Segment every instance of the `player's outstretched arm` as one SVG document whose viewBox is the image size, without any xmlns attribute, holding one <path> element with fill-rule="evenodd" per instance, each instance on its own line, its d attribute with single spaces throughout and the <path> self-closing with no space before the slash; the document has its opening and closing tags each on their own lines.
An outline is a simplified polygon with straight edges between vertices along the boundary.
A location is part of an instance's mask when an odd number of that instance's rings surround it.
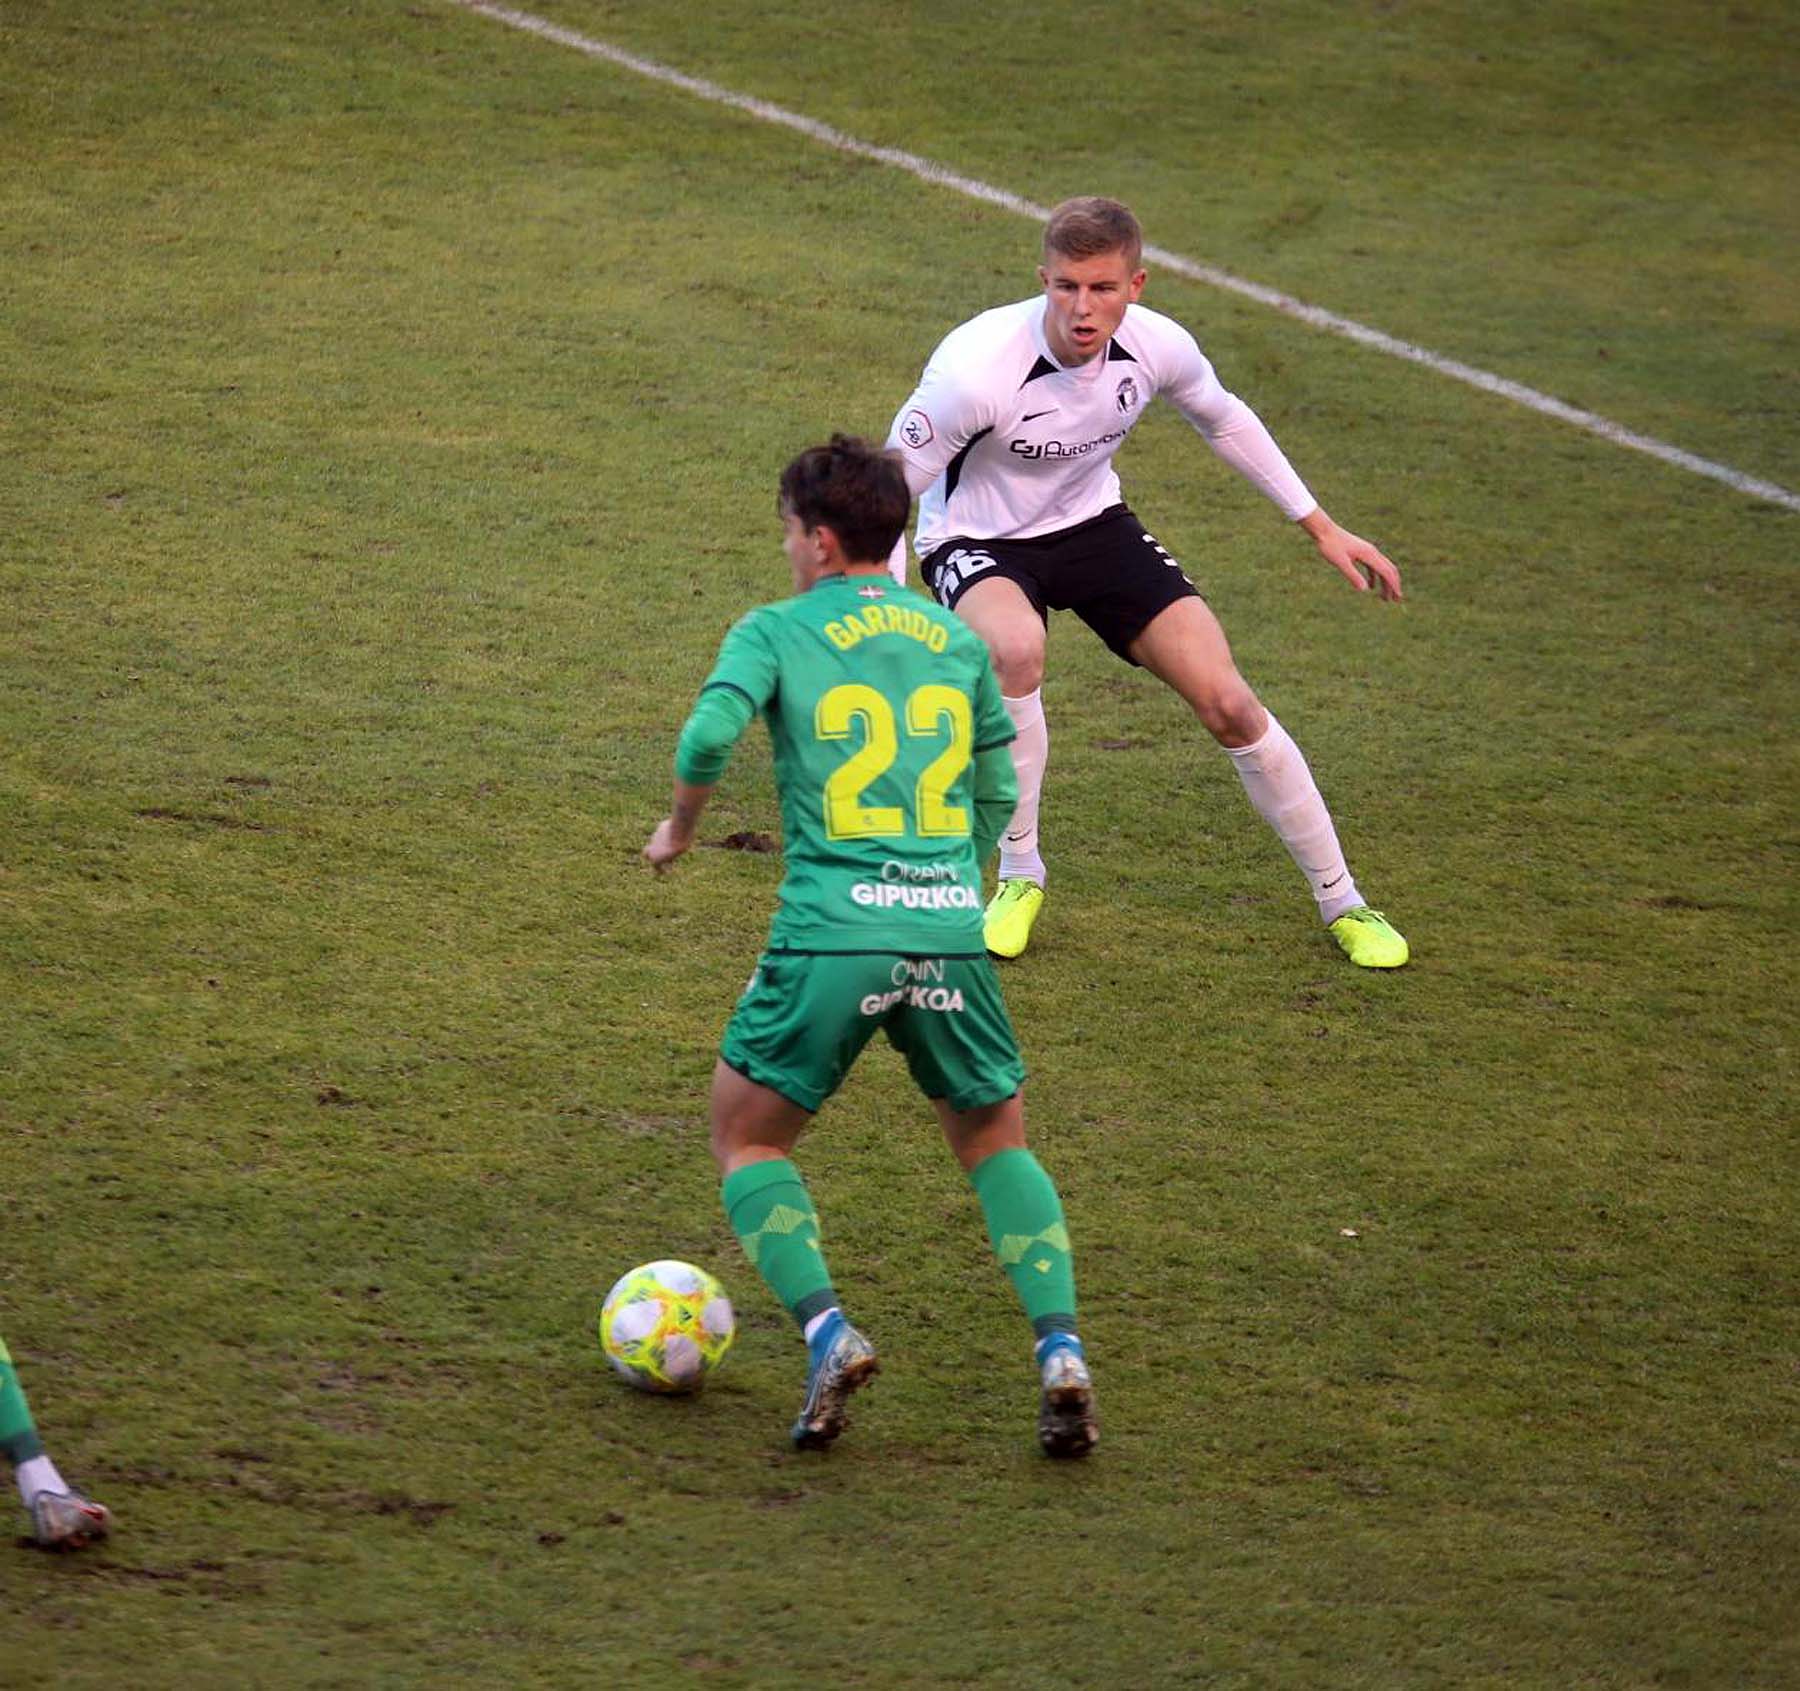
<svg viewBox="0 0 1800 1691">
<path fill-rule="evenodd" d="M 677 746 L 671 813 L 658 825 L 642 853 L 652 867 L 661 870 L 692 847 L 702 811 L 727 766 L 735 743 L 752 717 L 754 707 L 749 696 L 735 685 L 706 686 L 685 724 Z"/>
<path fill-rule="evenodd" d="M 678 777 L 675 781 L 670 814 L 660 822 L 641 853 L 652 867 L 660 871 L 692 847 L 700 818 L 714 786 L 687 783 Z"/>
<path fill-rule="evenodd" d="M 1385 601 L 1400 601 L 1403 596 L 1399 570 L 1375 545 L 1339 525 L 1320 507 L 1299 520 L 1300 526 L 1310 535 L 1322 557 L 1338 569 L 1357 591 L 1376 589 Z"/>
</svg>

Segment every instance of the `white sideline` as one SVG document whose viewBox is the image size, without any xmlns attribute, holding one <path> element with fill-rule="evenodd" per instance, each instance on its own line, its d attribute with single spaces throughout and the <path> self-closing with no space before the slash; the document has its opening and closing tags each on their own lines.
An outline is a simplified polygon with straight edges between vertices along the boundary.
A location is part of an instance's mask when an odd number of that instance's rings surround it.
<svg viewBox="0 0 1800 1691">
<path fill-rule="evenodd" d="M 1800 494 L 1641 433 L 1516 382 L 1444 356 L 1257 283 L 1151 245 L 1144 252 L 1153 263 L 1186 278 L 1246 297 L 1309 325 L 1410 362 L 1671 465 L 1717 481 L 1749 496 L 1800 512 Z M 825 124 L 754 97 L 744 95 L 522 11 L 487 0 L 453 0 L 468 10 L 712 102 L 794 130 L 841 152 L 896 167 L 921 180 L 1042 222 L 1050 209 L 1008 191 L 959 174 L 901 149 L 874 146 Z"/>
</svg>

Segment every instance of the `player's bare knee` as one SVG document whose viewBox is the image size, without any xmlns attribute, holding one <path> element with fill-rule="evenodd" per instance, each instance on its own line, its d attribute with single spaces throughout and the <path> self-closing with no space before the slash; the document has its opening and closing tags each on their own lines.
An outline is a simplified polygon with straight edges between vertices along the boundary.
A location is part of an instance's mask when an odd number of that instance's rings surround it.
<svg viewBox="0 0 1800 1691">
<path fill-rule="evenodd" d="M 1267 715 L 1253 691 L 1235 675 L 1225 685 L 1190 698 L 1189 702 L 1204 727 L 1222 746 L 1235 747 L 1253 744 L 1266 729 Z"/>
<path fill-rule="evenodd" d="M 1008 630 L 988 639 L 989 651 L 1003 694 L 1013 698 L 1022 697 L 1041 686 L 1044 670 L 1044 643 L 1040 631 L 1030 630 L 1019 632 Z"/>
</svg>

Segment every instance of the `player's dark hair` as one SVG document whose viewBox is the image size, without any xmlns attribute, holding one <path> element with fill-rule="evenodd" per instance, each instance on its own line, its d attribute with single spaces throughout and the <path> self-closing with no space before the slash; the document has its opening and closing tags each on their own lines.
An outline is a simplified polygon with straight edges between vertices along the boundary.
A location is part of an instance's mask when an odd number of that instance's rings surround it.
<svg viewBox="0 0 1800 1691">
<path fill-rule="evenodd" d="M 1120 250 L 1132 271 L 1139 269 L 1143 245 L 1142 230 L 1133 213 L 1124 204 L 1104 197 L 1086 196 L 1066 200 L 1053 209 L 1044 231 L 1043 248 L 1046 263 L 1053 255 L 1073 259 L 1085 259 Z"/>
<path fill-rule="evenodd" d="M 793 459 L 781 474 L 778 508 L 797 517 L 808 531 L 826 525 L 834 531 L 847 561 L 859 563 L 886 561 L 905 525 L 911 502 L 905 476 L 897 457 L 865 440 L 837 433 L 827 445 L 810 448 Z"/>
</svg>

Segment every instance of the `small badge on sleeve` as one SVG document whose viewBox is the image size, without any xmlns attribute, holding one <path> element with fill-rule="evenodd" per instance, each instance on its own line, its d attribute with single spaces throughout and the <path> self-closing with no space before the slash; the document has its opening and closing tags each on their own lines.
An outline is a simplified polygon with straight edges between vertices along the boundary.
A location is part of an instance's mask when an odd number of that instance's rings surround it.
<svg viewBox="0 0 1800 1691">
<path fill-rule="evenodd" d="M 931 420 L 923 411 L 915 408 L 909 411 L 901 422 L 898 434 L 907 446 L 916 449 L 922 448 L 932 442 L 935 437 Z"/>
</svg>

